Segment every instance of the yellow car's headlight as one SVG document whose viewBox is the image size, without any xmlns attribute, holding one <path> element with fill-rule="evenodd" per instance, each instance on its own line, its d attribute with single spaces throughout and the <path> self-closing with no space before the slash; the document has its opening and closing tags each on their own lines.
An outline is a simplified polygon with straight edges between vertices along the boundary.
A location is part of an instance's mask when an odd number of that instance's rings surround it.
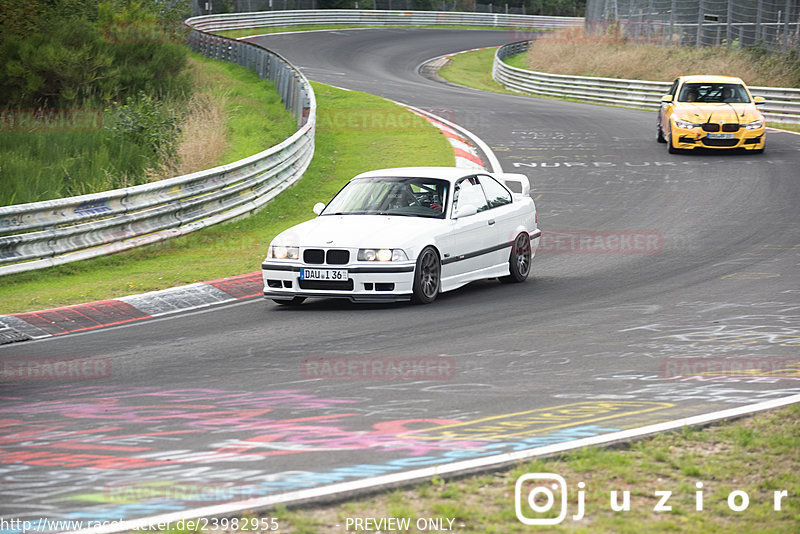
<svg viewBox="0 0 800 534">
<path fill-rule="evenodd" d="M 702 126 L 700 124 L 692 123 L 692 122 L 680 119 L 676 119 L 675 122 L 676 126 L 677 126 L 682 129 L 691 129 Z"/>
<path fill-rule="evenodd" d="M 744 125 L 742 126 L 746 129 L 759 129 L 764 127 L 764 121 L 762 120 L 757 120 L 752 122 L 751 122 Z"/>
</svg>

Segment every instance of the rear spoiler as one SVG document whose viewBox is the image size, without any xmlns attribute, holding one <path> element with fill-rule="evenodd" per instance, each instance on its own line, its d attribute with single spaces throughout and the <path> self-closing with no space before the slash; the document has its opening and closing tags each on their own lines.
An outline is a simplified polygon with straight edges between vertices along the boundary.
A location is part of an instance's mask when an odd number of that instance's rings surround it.
<svg viewBox="0 0 800 534">
<path fill-rule="evenodd" d="M 524 197 L 530 196 L 530 191 L 531 187 L 529 179 L 525 174 L 515 173 L 503 173 L 498 177 L 502 180 L 512 193 L 518 194 Z"/>
</svg>

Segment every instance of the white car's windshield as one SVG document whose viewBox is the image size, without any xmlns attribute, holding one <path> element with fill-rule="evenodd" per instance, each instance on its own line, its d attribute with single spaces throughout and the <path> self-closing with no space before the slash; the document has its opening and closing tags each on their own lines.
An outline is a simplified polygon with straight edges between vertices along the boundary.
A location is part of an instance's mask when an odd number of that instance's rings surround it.
<svg viewBox="0 0 800 534">
<path fill-rule="evenodd" d="M 354 214 L 359 215 L 391 215 L 444 218 L 448 192 L 449 182 L 443 180 L 423 178 L 378 177 L 357 179 L 350 182 L 335 196 L 324 210 L 322 215 Z"/>
</svg>

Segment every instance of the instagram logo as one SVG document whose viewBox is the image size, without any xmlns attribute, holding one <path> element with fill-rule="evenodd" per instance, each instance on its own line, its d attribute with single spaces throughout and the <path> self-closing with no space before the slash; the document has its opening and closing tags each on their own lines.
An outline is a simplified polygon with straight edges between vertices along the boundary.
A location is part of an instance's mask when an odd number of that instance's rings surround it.
<svg viewBox="0 0 800 534">
<path fill-rule="evenodd" d="M 549 473 L 529 473 L 519 477 L 515 486 L 515 512 L 519 521 L 527 525 L 555 525 L 561 523 L 567 516 L 567 488 L 565 479 L 560 475 Z M 556 500 L 560 502 L 557 515 L 553 517 Z M 581 504 L 578 516 L 573 519 L 581 519 L 583 515 Z M 536 513 L 541 517 L 530 517 Z M 586 486 L 582 482 L 578 486 Z"/>
<path fill-rule="evenodd" d="M 565 479 L 560 475 L 548 473 L 533 473 L 520 476 L 515 484 L 515 513 L 520 522 L 527 525 L 556 525 L 564 521 L 567 515 L 568 492 Z M 608 491 L 608 508 L 615 513 L 631 511 L 631 492 L 627 490 L 621 491 L 616 489 Z M 750 497 L 745 490 L 732 490 L 727 497 L 727 508 L 734 512 L 743 512 L 750 506 Z M 672 490 L 654 490 L 652 511 L 658 513 L 669 513 L 673 511 L 673 504 L 668 504 L 673 495 Z M 576 495 L 577 513 L 571 516 L 572 520 L 579 521 L 585 518 L 585 503 L 586 483 L 578 482 Z M 698 480 L 695 484 L 695 512 L 704 511 L 704 484 Z M 786 490 L 775 490 L 773 494 L 773 511 L 782 511 L 783 501 L 790 493 Z M 557 501 L 560 501 L 560 507 L 555 507 Z"/>
</svg>

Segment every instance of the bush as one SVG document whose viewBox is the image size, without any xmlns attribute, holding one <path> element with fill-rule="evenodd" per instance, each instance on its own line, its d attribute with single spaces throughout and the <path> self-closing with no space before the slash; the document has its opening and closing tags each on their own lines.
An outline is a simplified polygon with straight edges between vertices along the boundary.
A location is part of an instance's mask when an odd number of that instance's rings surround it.
<svg viewBox="0 0 800 534">
<path fill-rule="evenodd" d="M 0 126 L 0 205 L 28 202 L 141 184 L 152 178 L 177 157 L 178 115 L 172 109 L 190 98 L 192 86 L 187 70 L 188 50 L 182 45 L 183 25 L 176 20 L 186 7 L 186 1 L 140 0 L 0 0 L 0 116 L 3 120 Z"/>
<path fill-rule="evenodd" d="M 186 71 L 189 51 L 183 44 L 184 26 L 180 21 L 159 20 L 156 5 L 148 7 L 136 2 L 130 2 L 120 6 L 115 4 L 110 1 L 101 2 L 98 7 L 98 24 L 102 29 L 114 58 L 114 64 L 118 69 L 118 82 L 121 90 L 113 97 L 117 100 L 144 91 L 163 98 L 169 95 L 187 98 L 191 88 L 190 78 Z"/>
<path fill-rule="evenodd" d="M 112 101 L 145 91 L 161 96 L 188 92 L 191 86 L 185 73 L 188 51 L 168 30 L 180 26 L 159 21 L 160 3 L 151 0 L 149 4 L 129 0 L 91 1 L 62 0 L 54 2 L 32 0 L 26 12 L 19 0 L 0 0 L 0 57 L 5 58 L 0 68 L 0 101 L 8 108 L 72 108 L 92 105 L 103 107 Z M 117 40 L 108 30 L 115 24 L 130 28 L 138 24 L 144 38 Z"/>
<path fill-rule="evenodd" d="M 83 19 L 78 19 L 66 24 L 45 25 L 37 32 L 25 37 L 17 36 L 7 37 L 0 46 L 0 56 L 5 58 L 0 84 L 0 99 L 10 107 L 26 108 L 45 107 L 75 107 L 86 102 L 92 101 L 106 94 L 119 92 L 119 84 L 116 78 L 117 70 L 114 65 L 114 54 L 102 37 L 101 33 L 94 25 Z"/>
<path fill-rule="evenodd" d="M 162 161 L 174 160 L 177 156 L 177 147 L 180 131 L 178 114 L 164 103 L 143 92 L 139 92 L 135 97 L 127 97 L 124 104 L 114 106 L 106 111 L 110 114 L 110 125 L 105 127 L 121 142 L 130 142 L 144 149 L 149 156 L 149 165 L 159 168 Z"/>
</svg>

